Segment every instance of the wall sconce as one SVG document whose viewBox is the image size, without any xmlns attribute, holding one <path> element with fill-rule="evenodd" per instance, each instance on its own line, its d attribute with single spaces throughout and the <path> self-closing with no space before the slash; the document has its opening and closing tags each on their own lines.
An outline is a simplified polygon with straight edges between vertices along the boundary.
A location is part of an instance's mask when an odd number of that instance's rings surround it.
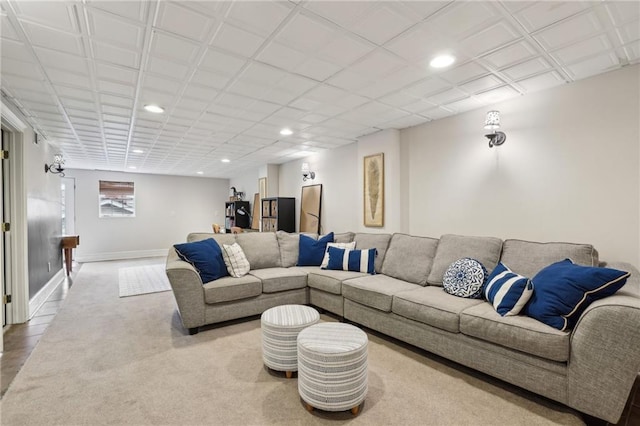
<svg viewBox="0 0 640 426">
<path fill-rule="evenodd" d="M 313 180 L 314 178 L 315 180 L 315 172 L 311 171 L 310 172 L 309 165 L 307 162 L 303 162 L 305 163 L 302 163 L 302 170 L 301 168 L 303 181 L 307 181 L 309 179 Z"/>
<path fill-rule="evenodd" d="M 46 173 L 48 172 L 54 174 L 58 174 L 62 177 L 66 176 L 65 175 L 64 172 L 64 168 L 61 166 L 64 164 L 64 160 L 62 156 L 62 154 L 55 154 L 53 163 L 49 165 L 45 164 L 44 168 Z"/>
<path fill-rule="evenodd" d="M 506 140 L 506 133 L 496 130 L 500 128 L 500 112 L 496 110 L 487 111 L 484 128 L 488 130 L 492 130 L 493 132 L 485 135 L 489 140 L 489 147 L 498 146 L 503 144 Z"/>
</svg>

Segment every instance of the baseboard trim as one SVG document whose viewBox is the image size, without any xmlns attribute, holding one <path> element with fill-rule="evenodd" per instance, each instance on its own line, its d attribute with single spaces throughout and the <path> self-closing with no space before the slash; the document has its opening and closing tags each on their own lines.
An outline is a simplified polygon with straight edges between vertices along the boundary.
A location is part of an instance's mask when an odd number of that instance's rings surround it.
<svg viewBox="0 0 640 426">
<path fill-rule="evenodd" d="M 127 251 L 119 252 L 111 252 L 80 255 L 76 254 L 75 259 L 79 263 L 103 261 L 115 260 L 130 259 L 167 256 L 168 252 L 168 249 L 156 249 L 152 250 Z"/>
<path fill-rule="evenodd" d="M 58 271 L 38 292 L 34 297 L 29 300 L 29 312 L 28 319 L 31 319 L 35 314 L 42 306 L 57 287 L 65 278 L 65 272 L 64 268 Z"/>
</svg>

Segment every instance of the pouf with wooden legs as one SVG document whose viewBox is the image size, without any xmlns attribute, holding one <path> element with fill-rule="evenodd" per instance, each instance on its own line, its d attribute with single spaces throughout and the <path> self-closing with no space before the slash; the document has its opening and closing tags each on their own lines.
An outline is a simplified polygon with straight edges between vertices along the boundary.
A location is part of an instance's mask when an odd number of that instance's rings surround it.
<svg viewBox="0 0 640 426">
<path fill-rule="evenodd" d="M 354 415 L 358 414 L 360 405 L 365 399 L 368 389 L 367 358 L 368 339 L 366 334 L 355 326 L 342 323 L 328 322 L 314 325 L 302 330 L 298 335 L 297 343 L 298 353 L 298 391 L 310 412 L 315 408 L 328 411 L 343 411 L 350 410 Z"/>
<path fill-rule="evenodd" d="M 267 367 L 277 371 L 284 371 L 287 378 L 291 378 L 294 371 L 298 371 L 297 354 L 297 337 L 299 332 L 305 328 L 317 323 L 319 319 L 319 313 L 311 307 L 300 305 L 283 305 L 269 309 L 262 314 L 261 318 L 263 361 Z"/>
</svg>

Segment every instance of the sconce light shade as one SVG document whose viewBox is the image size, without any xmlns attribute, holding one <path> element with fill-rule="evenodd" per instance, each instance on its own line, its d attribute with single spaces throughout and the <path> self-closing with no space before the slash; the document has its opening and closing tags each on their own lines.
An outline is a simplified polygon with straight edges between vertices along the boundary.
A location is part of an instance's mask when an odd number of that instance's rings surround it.
<svg viewBox="0 0 640 426">
<path fill-rule="evenodd" d="M 64 161 L 62 154 L 55 154 L 53 163 L 49 165 L 45 163 L 45 173 L 59 174 L 61 178 L 65 176 L 63 167 Z"/>
<path fill-rule="evenodd" d="M 500 128 L 500 112 L 496 110 L 486 112 L 486 116 L 484 128 L 488 130 L 495 130 Z"/>
<path fill-rule="evenodd" d="M 500 112 L 496 110 L 487 111 L 486 115 L 484 128 L 488 130 L 492 130 L 493 132 L 485 135 L 489 140 L 489 147 L 498 146 L 503 144 L 506 140 L 506 133 L 496 130 L 500 128 Z"/>
<path fill-rule="evenodd" d="M 310 170 L 308 162 L 304 162 L 301 169 L 302 173 L 303 181 L 310 179 L 312 180 L 315 179 L 315 172 L 311 171 Z"/>
</svg>

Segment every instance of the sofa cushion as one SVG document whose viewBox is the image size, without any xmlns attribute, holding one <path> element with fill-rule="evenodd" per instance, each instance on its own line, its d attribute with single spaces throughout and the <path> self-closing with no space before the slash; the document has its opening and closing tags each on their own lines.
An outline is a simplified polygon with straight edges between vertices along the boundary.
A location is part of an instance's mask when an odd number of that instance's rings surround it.
<svg viewBox="0 0 640 426">
<path fill-rule="evenodd" d="M 525 314 L 559 330 L 568 330 L 573 328 L 582 313 L 594 301 L 612 295 L 624 285 L 631 273 L 610 268 L 576 265 L 569 258 L 555 263 L 543 269 L 533 277 L 534 291 L 530 301 L 525 307 Z"/>
<path fill-rule="evenodd" d="M 335 270 L 344 270 L 356 272 L 365 272 L 369 274 L 375 274 L 374 263 L 378 249 L 354 250 L 331 247 L 328 248 L 329 260 L 326 269 Z"/>
<path fill-rule="evenodd" d="M 447 268 L 455 261 L 461 258 L 466 257 L 475 259 L 481 263 L 487 270 L 489 274 L 497 264 L 499 260 L 502 247 L 502 240 L 492 237 L 485 237 L 463 236 L 450 234 L 446 234 L 441 237 L 439 242 L 431 271 L 427 280 L 428 284 L 442 286 L 444 274 Z"/>
<path fill-rule="evenodd" d="M 438 239 L 406 235 L 404 234 L 396 233 L 392 236 L 381 267 L 381 273 L 389 276 L 416 284 L 425 285 L 433 263 L 438 243 Z"/>
<path fill-rule="evenodd" d="M 528 277 L 532 277 L 545 267 L 551 264 L 568 258 L 577 264 L 587 266 L 598 266 L 598 253 L 592 245 L 588 244 L 579 244 L 559 242 L 549 242 L 545 243 L 528 241 L 513 239 L 504 240 L 501 261 L 511 269 L 515 273 Z"/>
<path fill-rule="evenodd" d="M 337 243 L 349 243 L 353 242 L 355 234 L 356 233 L 350 232 L 346 232 L 342 233 L 335 233 L 334 236 L 334 242 Z"/>
<path fill-rule="evenodd" d="M 279 245 L 275 233 L 271 232 L 244 232 L 236 235 L 236 240 L 243 250 L 250 264 L 252 269 L 258 269 L 276 267 L 282 267 Z"/>
<path fill-rule="evenodd" d="M 203 240 L 208 238 L 212 238 L 221 246 L 224 244 L 232 244 L 236 241 L 235 238 L 235 234 L 227 234 L 205 233 L 189 233 L 187 236 L 187 242 L 191 242 Z"/>
<path fill-rule="evenodd" d="M 262 293 L 262 283 L 260 279 L 248 274 L 240 278 L 226 277 L 207 283 L 203 286 L 205 302 L 210 304 L 233 301 L 258 296 Z"/>
<path fill-rule="evenodd" d="M 299 242 L 300 238 L 298 233 L 288 233 L 281 230 L 276 232 L 276 236 L 280 250 L 281 262 L 282 267 L 291 267 L 296 266 L 298 260 L 299 250 Z M 302 233 L 314 239 L 317 239 L 318 235 L 309 233 Z"/>
<path fill-rule="evenodd" d="M 342 293 L 344 298 L 348 299 L 373 308 L 386 312 L 391 312 L 392 303 L 394 294 L 399 292 L 416 288 L 421 288 L 421 286 L 387 276 L 378 274 L 379 275 L 369 275 L 344 281 L 342 285 Z"/>
<path fill-rule="evenodd" d="M 503 317 L 498 314 L 489 303 L 483 303 L 466 309 L 460 315 L 460 331 L 464 334 L 520 351 L 555 361 L 564 362 L 568 361 L 570 345 L 570 333 L 558 330 L 531 318 L 522 315 Z"/>
<path fill-rule="evenodd" d="M 338 295 L 342 294 L 342 283 L 346 280 L 367 276 L 366 273 L 337 270 L 324 270 L 316 268 L 314 270 L 309 272 L 307 279 L 308 286 L 319 290 Z"/>
<path fill-rule="evenodd" d="M 334 233 L 330 233 L 321 237 L 317 240 L 302 234 L 299 235 L 299 252 L 297 266 L 320 266 L 322 262 L 326 248 L 327 243 L 333 242 Z"/>
<path fill-rule="evenodd" d="M 307 273 L 299 269 L 293 268 L 279 268 L 268 268 L 256 270 L 251 270 L 250 274 L 258 278 L 262 281 L 262 293 L 272 293 L 289 290 L 303 288 L 307 287 Z"/>
<path fill-rule="evenodd" d="M 380 273 L 387 249 L 391 238 L 391 234 L 389 234 L 355 233 L 354 240 L 358 249 L 364 249 L 377 248 L 377 256 L 374 263 L 376 273 Z"/>
<path fill-rule="evenodd" d="M 396 293 L 393 297 L 392 312 L 403 317 L 407 318 L 454 333 L 459 333 L 459 315 L 465 309 L 484 302 L 478 299 L 471 299 L 456 297 L 445 292 L 442 287 L 430 286 L 426 286 Z"/>
<path fill-rule="evenodd" d="M 228 275 L 227 268 L 223 258 L 221 249 L 217 242 L 211 238 L 207 239 L 174 245 L 176 252 L 181 259 L 191 264 L 197 271 L 203 283 L 209 282 Z"/>
<path fill-rule="evenodd" d="M 233 277 L 238 278 L 247 274 L 250 269 L 250 265 L 242 249 L 238 243 L 234 243 L 230 245 L 224 244 L 222 247 L 222 254 L 228 273 Z"/>
<path fill-rule="evenodd" d="M 482 289 L 488 275 L 486 269 L 481 263 L 474 259 L 468 258 L 462 258 L 452 263 L 445 272 L 443 279 L 443 287 L 446 292 L 452 295 L 460 297 L 477 299 L 481 297 Z"/>
<path fill-rule="evenodd" d="M 533 291 L 533 286 L 530 279 L 521 275 L 513 273 L 507 266 L 500 262 L 494 269 L 483 290 L 483 294 L 486 300 L 490 302 L 496 311 L 502 316 L 508 316 L 517 315 L 531 298 Z"/>
<path fill-rule="evenodd" d="M 326 249 L 321 265 L 320 264 L 321 269 L 327 269 L 327 267 L 329 260 L 329 255 L 328 251 L 329 247 L 333 247 L 345 249 L 355 249 L 355 247 L 356 243 L 352 241 L 353 242 L 343 243 L 339 243 L 335 242 L 331 243 L 327 243 Z"/>
</svg>

